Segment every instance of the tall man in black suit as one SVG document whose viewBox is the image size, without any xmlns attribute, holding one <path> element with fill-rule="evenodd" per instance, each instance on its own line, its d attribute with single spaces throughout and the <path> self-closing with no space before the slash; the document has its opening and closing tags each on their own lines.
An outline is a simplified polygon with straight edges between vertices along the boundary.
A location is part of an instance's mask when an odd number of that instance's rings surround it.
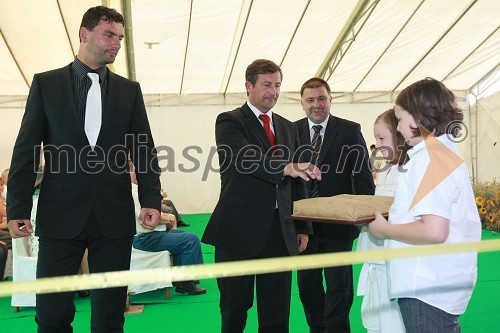
<svg viewBox="0 0 500 333">
<path fill-rule="evenodd" d="M 301 103 L 307 117 L 295 122 L 298 132 L 301 145 L 310 145 L 316 130 L 321 137 L 321 145 L 316 165 L 321 169 L 322 179 L 317 185 L 311 184 L 309 196 L 327 197 L 342 194 L 356 194 L 373 195 L 375 187 L 369 165 L 369 155 L 358 123 L 332 116 L 330 110 L 332 99 L 330 88 L 327 82 L 319 78 L 310 78 L 301 87 Z M 298 286 L 306 317 L 311 332 L 350 332 L 349 314 L 353 299 L 353 285 L 352 266 L 339 267 L 298 271 Z M 313 234 L 309 239 L 309 244 L 304 254 L 312 254 L 347 251 L 351 251 L 354 239 L 358 236 L 359 230 L 356 226 L 313 223 Z M 323 286 L 323 271 L 326 282 L 326 293 Z"/>
<path fill-rule="evenodd" d="M 297 198 L 305 196 L 305 184 L 296 177 L 306 180 L 320 178 L 319 169 L 310 163 L 292 163 L 293 154 L 298 147 L 296 128 L 292 123 L 272 111 L 279 96 L 282 74 L 280 67 L 270 60 L 258 59 L 248 66 L 246 72 L 247 103 L 232 111 L 221 113 L 216 119 L 216 141 L 218 149 L 221 178 L 221 192 L 219 200 L 203 235 L 202 242 L 215 246 L 215 262 L 223 262 L 296 255 L 307 247 L 310 224 L 302 222 L 294 222 L 284 218 L 292 213 L 292 189 L 296 190 Z M 254 285 L 256 280 L 259 332 L 288 332 L 291 288 L 291 272 L 223 278 L 217 280 L 220 293 L 220 306 L 222 321 L 222 332 L 243 332 L 246 324 L 247 312 L 253 305 Z"/>
<path fill-rule="evenodd" d="M 40 143 L 43 143 L 45 166 L 38 204 L 36 233 L 39 238 L 37 278 L 77 274 L 83 254 L 87 247 L 90 273 L 129 270 L 132 241 L 135 231 L 134 203 L 132 197 L 127 161 L 129 154 L 137 169 L 141 207 L 141 219 L 145 228 L 154 229 L 158 222 L 161 199 L 158 162 L 139 84 L 110 72 L 105 65 L 113 62 L 120 48 L 124 32 L 123 16 L 112 9 L 100 6 L 91 8 L 84 14 L 79 33 L 80 47 L 74 62 L 65 67 L 34 76 L 20 130 L 14 148 L 10 170 L 7 213 L 12 237 L 24 237 L 33 232 L 30 221 L 33 187 L 39 162 Z M 91 322 L 92 332 L 123 332 L 126 287 L 91 290 L 92 317 Z M 72 292 L 37 295 L 36 318 L 39 332 L 71 332 L 75 311 Z"/>
</svg>

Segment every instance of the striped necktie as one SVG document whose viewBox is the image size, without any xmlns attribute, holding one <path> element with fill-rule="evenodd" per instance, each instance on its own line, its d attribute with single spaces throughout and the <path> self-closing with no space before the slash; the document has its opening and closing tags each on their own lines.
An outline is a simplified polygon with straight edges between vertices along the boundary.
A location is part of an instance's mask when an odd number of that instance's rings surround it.
<svg viewBox="0 0 500 333">
<path fill-rule="evenodd" d="M 323 127 L 320 125 L 315 125 L 311 128 L 314 130 L 314 133 L 311 144 L 312 146 L 312 152 L 311 163 L 317 166 L 320 151 L 322 143 L 322 138 L 320 132 Z M 309 198 L 319 197 L 319 182 L 315 179 L 311 179 L 311 186 L 309 192 Z"/>
</svg>

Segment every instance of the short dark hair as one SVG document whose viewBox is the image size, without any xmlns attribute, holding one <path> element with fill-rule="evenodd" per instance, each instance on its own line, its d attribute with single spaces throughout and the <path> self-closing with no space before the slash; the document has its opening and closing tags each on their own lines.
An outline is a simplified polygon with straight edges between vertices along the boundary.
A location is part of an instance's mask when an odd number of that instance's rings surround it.
<svg viewBox="0 0 500 333">
<path fill-rule="evenodd" d="M 245 79 L 253 85 L 255 85 L 259 74 L 275 73 L 279 71 L 282 81 L 283 75 L 281 68 L 271 60 L 263 59 L 257 59 L 250 64 L 247 68 L 245 74 Z"/>
<path fill-rule="evenodd" d="M 459 134 L 461 129 L 459 125 L 463 120 L 463 110 L 459 108 L 456 102 L 455 95 L 441 82 L 432 78 L 426 78 L 410 85 L 401 91 L 396 100 L 395 104 L 411 114 L 417 125 L 421 126 L 436 136 L 448 134 L 456 138 Z M 419 128 L 412 128 L 414 136 L 423 136 Z"/>
<path fill-rule="evenodd" d="M 300 90 L 300 95 L 302 98 L 303 94 L 303 93 L 306 88 L 312 89 L 320 87 L 325 87 L 329 95 L 330 93 L 331 95 L 331 91 L 330 87 L 326 81 L 318 77 L 313 77 L 304 82 Z"/>
<path fill-rule="evenodd" d="M 100 20 L 104 20 L 108 22 L 115 22 L 124 25 L 124 19 L 122 15 L 114 9 L 103 6 L 95 6 L 97 7 L 92 7 L 87 10 L 83 16 L 80 26 L 80 28 L 84 27 L 91 31 L 99 24 Z"/>
</svg>

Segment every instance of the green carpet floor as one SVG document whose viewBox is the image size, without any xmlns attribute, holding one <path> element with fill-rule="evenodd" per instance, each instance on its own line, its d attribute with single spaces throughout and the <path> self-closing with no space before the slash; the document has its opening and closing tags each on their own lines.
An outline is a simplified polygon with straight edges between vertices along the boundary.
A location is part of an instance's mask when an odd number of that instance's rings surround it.
<svg viewBox="0 0 500 333">
<path fill-rule="evenodd" d="M 132 304 L 145 304 L 145 308 L 142 314 L 126 315 L 125 332 L 146 332 L 151 333 L 158 332 L 181 333 L 199 332 L 208 333 L 220 331 L 220 318 L 218 306 L 219 295 L 215 279 L 201 281 L 201 286 L 207 288 L 207 294 L 198 296 L 185 296 L 177 294 L 173 291 L 171 299 L 166 301 L 164 291 L 160 290 L 132 296 L 131 300 Z M 500 332 L 500 328 L 496 322 L 499 318 L 500 290 L 500 269 L 495 266 L 500 264 L 500 252 L 479 254 L 479 274 L 478 281 L 467 311 L 460 319 L 463 333 L 487 333 Z M 23 308 L 16 314 L 10 306 L 10 298 L 0 298 L 0 332 L 4 333 L 17 332 L 35 332 L 34 308 Z M 290 321 L 290 333 L 306 333 L 308 329 L 302 309 L 296 285 L 294 279 L 292 294 L 292 303 Z M 83 332 L 89 332 L 90 306 L 88 299 L 74 298 L 77 311 L 73 326 L 76 333 Z M 184 220 L 192 226 L 183 229 L 202 236 L 209 214 L 184 215 Z M 350 314 L 352 333 L 365 332 L 361 324 L 360 315 L 361 297 L 356 297 Z M 257 323 L 255 305 L 249 313 L 246 332 L 257 332 Z M 213 262 L 213 247 L 202 244 L 202 249 L 205 262 L 209 263 Z M 483 239 L 492 239 L 500 236 L 487 231 L 483 231 Z M 356 282 L 361 266 L 355 264 L 354 271 Z"/>
</svg>

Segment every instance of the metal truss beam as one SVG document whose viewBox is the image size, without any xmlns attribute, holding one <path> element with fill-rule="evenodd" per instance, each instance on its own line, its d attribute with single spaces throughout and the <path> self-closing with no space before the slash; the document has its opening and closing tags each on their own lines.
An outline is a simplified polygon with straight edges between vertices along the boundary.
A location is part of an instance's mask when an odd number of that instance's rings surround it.
<svg viewBox="0 0 500 333">
<path fill-rule="evenodd" d="M 380 0 L 360 0 L 354 9 L 339 35 L 327 55 L 325 59 L 316 73 L 316 76 L 324 79 L 328 81 L 338 65 L 342 60 L 344 56 L 370 16 Z"/>
</svg>

